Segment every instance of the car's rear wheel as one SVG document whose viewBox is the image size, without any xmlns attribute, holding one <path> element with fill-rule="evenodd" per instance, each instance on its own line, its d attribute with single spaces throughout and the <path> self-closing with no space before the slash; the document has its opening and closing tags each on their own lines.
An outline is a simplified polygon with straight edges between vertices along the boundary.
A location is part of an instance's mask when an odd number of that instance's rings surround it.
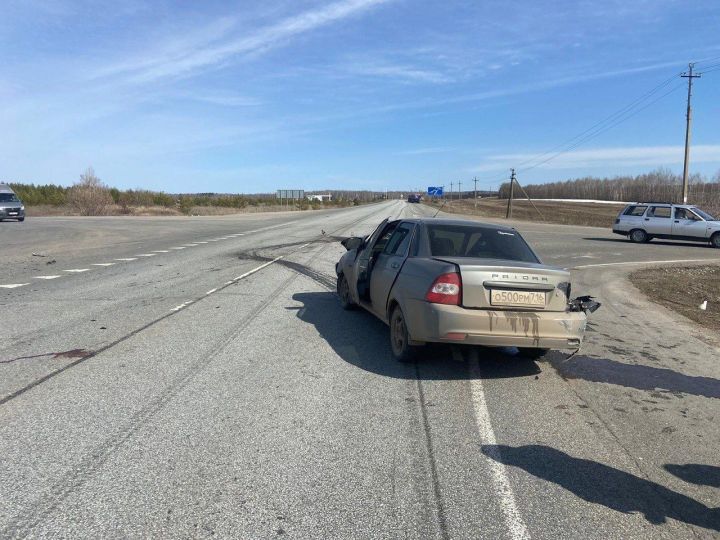
<svg viewBox="0 0 720 540">
<path fill-rule="evenodd" d="M 643 243 L 648 242 L 650 238 L 644 230 L 639 229 L 635 229 L 630 232 L 629 236 L 631 240 L 636 243 Z"/>
<path fill-rule="evenodd" d="M 337 293 L 340 300 L 341 306 L 344 310 L 350 310 L 354 309 L 356 305 L 353 301 L 350 292 L 349 285 L 346 278 L 345 278 L 344 274 L 338 275 L 337 286 Z"/>
<path fill-rule="evenodd" d="M 524 348 L 518 348 L 518 355 L 524 359 L 537 360 L 545 356 L 550 350 L 546 348 Z"/>
<path fill-rule="evenodd" d="M 720 248 L 720 232 L 716 232 L 718 233 L 713 234 L 710 240 L 712 246 L 716 248 Z"/>
<path fill-rule="evenodd" d="M 413 360 L 417 351 L 417 347 L 411 346 L 404 315 L 400 307 L 396 305 L 390 318 L 390 336 L 392 352 L 395 359 L 401 362 L 408 362 Z"/>
</svg>

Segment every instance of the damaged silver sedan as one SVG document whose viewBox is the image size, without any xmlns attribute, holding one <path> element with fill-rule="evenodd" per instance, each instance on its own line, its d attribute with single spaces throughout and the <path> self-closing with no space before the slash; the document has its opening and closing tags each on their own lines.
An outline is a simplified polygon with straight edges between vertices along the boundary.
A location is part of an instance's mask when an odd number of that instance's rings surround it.
<svg viewBox="0 0 720 540">
<path fill-rule="evenodd" d="M 572 299 L 569 271 L 544 265 L 518 232 L 511 228 L 462 220 L 424 218 L 384 221 L 367 238 L 353 237 L 341 241 L 347 250 L 336 266 L 338 295 L 345 309 L 361 306 L 389 324 L 392 352 L 399 361 L 410 360 L 419 347 L 429 342 L 491 346 L 517 347 L 524 356 L 536 358 L 553 349 L 579 349 L 586 327 L 587 314 L 600 306 L 589 297 Z"/>
</svg>

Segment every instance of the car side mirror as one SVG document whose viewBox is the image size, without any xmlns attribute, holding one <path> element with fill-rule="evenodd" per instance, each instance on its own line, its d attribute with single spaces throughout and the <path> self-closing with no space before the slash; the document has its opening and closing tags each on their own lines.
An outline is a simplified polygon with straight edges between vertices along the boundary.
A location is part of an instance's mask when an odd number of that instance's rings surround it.
<svg viewBox="0 0 720 540">
<path fill-rule="evenodd" d="M 352 237 L 341 240 L 341 244 L 349 251 L 357 249 L 363 244 L 364 240 L 362 237 Z"/>
</svg>

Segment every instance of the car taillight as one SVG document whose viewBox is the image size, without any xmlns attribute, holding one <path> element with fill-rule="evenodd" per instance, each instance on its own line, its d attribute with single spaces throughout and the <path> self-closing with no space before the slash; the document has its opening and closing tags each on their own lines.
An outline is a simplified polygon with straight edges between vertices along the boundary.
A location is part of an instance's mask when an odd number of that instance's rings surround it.
<svg viewBox="0 0 720 540">
<path fill-rule="evenodd" d="M 436 278 L 424 298 L 429 302 L 443 304 L 460 305 L 461 292 L 462 288 L 460 276 L 457 272 L 443 274 Z"/>
</svg>

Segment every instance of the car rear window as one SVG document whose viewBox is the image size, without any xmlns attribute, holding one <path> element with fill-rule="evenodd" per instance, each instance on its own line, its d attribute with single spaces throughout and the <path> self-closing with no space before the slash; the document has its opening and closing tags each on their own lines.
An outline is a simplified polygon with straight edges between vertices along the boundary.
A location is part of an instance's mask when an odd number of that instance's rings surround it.
<svg viewBox="0 0 720 540">
<path fill-rule="evenodd" d="M 15 194 L 13 193 L 0 193 L 0 202 L 19 202 L 19 200 Z"/>
<path fill-rule="evenodd" d="M 645 212 L 648 206 L 638 205 L 629 206 L 624 212 L 624 215 L 631 216 L 642 216 Z"/>
<path fill-rule="evenodd" d="M 429 245 L 432 256 L 439 257 L 465 257 L 508 260 L 523 262 L 538 263 L 538 260 L 519 233 L 488 227 L 480 227 L 456 225 L 438 225 L 427 225 Z"/>
</svg>

